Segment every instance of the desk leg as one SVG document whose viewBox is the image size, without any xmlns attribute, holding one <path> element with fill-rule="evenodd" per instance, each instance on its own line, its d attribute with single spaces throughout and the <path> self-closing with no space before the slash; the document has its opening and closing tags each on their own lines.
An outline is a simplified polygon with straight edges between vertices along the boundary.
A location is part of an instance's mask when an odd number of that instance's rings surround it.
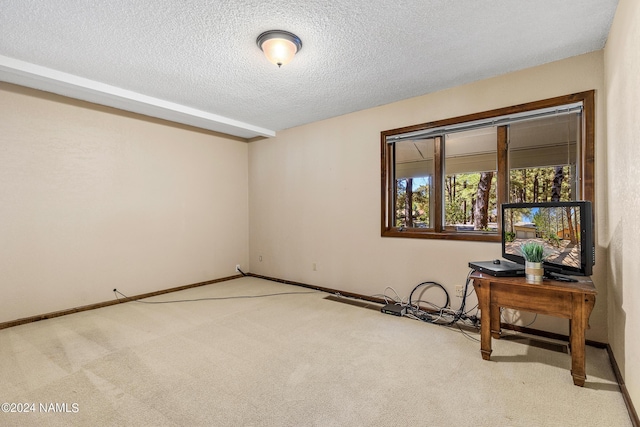
<svg viewBox="0 0 640 427">
<path fill-rule="evenodd" d="M 574 385 L 580 386 L 584 386 L 586 378 L 585 365 L 585 331 L 590 312 L 586 310 L 585 303 L 585 296 L 582 294 L 574 294 L 572 302 L 572 318 L 570 321 L 570 337 L 571 357 L 572 361 L 571 372 L 573 379 Z"/>
<path fill-rule="evenodd" d="M 595 295 L 574 294 L 572 301 L 572 318 L 570 321 L 570 340 L 572 363 L 571 373 L 573 377 L 574 385 L 580 386 L 584 386 L 586 378 L 585 365 L 585 332 L 589 327 L 589 318 L 595 303 Z"/>
<path fill-rule="evenodd" d="M 490 295 L 490 284 L 487 282 L 474 279 L 474 285 L 478 300 L 479 307 L 481 311 L 481 355 L 484 360 L 490 360 L 490 356 L 492 352 L 491 345 L 491 324 Z"/>
<path fill-rule="evenodd" d="M 500 307 L 494 304 L 490 304 L 490 308 L 491 314 L 490 312 L 491 322 L 491 334 L 492 338 L 496 339 L 500 339 L 501 335 L 501 316 Z"/>
</svg>

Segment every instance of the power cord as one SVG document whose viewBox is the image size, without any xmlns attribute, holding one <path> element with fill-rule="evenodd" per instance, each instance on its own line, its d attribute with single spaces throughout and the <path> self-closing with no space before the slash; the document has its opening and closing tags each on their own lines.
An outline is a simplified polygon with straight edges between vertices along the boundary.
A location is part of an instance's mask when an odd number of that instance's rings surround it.
<svg viewBox="0 0 640 427">
<path fill-rule="evenodd" d="M 401 298 L 398 293 L 393 287 L 389 286 L 388 285 L 385 289 L 383 294 L 374 294 L 370 296 L 375 297 L 382 297 L 384 300 L 386 304 L 394 303 L 394 304 L 402 306 L 406 306 L 404 299 Z M 395 298 L 391 297 L 386 294 L 387 290 L 391 290 L 395 294 Z"/>
<path fill-rule="evenodd" d="M 269 294 L 253 295 L 230 296 L 226 297 L 213 297 L 192 299 L 161 301 L 146 301 L 129 297 L 116 289 L 113 290 L 113 291 L 117 300 L 120 302 L 135 302 L 147 304 L 156 304 L 179 303 L 185 302 L 208 301 L 222 300 L 241 299 L 259 298 L 286 295 L 306 294 L 317 293 L 321 291 L 286 292 Z M 121 300 L 117 295 L 121 295 L 125 300 Z"/>
</svg>

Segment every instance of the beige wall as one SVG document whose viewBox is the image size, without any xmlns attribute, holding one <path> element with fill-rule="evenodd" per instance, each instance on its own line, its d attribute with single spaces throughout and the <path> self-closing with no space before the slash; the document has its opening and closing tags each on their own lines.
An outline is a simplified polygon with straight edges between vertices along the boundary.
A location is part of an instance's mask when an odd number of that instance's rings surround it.
<svg viewBox="0 0 640 427">
<path fill-rule="evenodd" d="M 246 143 L 193 129 L 0 82 L 0 322 L 114 299 L 113 287 L 132 295 L 235 275 L 235 264 L 248 264 L 248 147 Z"/>
<path fill-rule="evenodd" d="M 606 223 L 601 241 L 609 248 L 609 273 L 607 279 L 609 286 L 609 339 L 616 359 L 624 376 L 627 388 L 637 410 L 640 406 L 640 226 L 639 218 L 640 208 L 640 197 L 637 186 L 640 181 L 640 61 L 640 3 L 636 0 L 620 0 L 605 50 L 605 70 L 607 118 L 607 139 L 609 143 L 606 160 L 607 164 Z"/>
<path fill-rule="evenodd" d="M 276 138 L 251 143 L 249 151 L 250 245 L 250 272 L 368 295 L 382 294 L 387 286 L 393 286 L 402 297 L 406 297 L 414 286 L 423 281 L 430 280 L 442 283 L 453 298 L 455 286 L 465 284 L 469 261 L 488 260 L 499 257 L 502 252 L 498 243 L 380 238 L 380 131 L 593 89 L 596 90 L 596 178 L 604 176 L 605 140 L 603 84 L 603 55 L 600 51 L 419 97 L 279 132 Z M 594 279 L 600 293 L 591 320 L 592 329 L 588 333 L 588 339 L 607 341 L 606 264 L 604 250 L 599 242 Z M 568 322 L 540 315 L 532 327 L 568 334 Z M 598 184 L 596 206 L 599 227 L 605 210 L 601 201 L 605 188 Z M 434 302 L 444 303 L 443 297 L 436 293 L 427 296 Z M 528 323 L 534 317 L 524 313 L 522 321 Z M 460 304 L 454 297 L 454 308 Z"/>
</svg>

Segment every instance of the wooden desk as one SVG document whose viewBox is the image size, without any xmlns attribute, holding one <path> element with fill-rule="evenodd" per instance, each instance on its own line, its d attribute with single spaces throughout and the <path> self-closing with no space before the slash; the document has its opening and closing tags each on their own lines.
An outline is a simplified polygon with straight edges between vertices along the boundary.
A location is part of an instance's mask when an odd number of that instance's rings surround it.
<svg viewBox="0 0 640 427">
<path fill-rule="evenodd" d="M 495 277 L 475 271 L 471 275 L 481 311 L 481 352 L 483 360 L 490 360 L 491 350 L 491 337 L 499 339 L 501 331 L 500 320 L 500 307 L 512 308 L 530 312 L 545 314 L 569 319 L 570 332 L 571 368 L 574 384 L 582 387 L 586 379 L 585 366 L 585 331 L 588 327 L 588 320 L 595 303 L 596 290 L 591 279 L 587 277 L 581 277 L 578 282 L 563 282 L 545 279 L 542 283 L 534 284 L 527 283 L 525 277 Z"/>
</svg>

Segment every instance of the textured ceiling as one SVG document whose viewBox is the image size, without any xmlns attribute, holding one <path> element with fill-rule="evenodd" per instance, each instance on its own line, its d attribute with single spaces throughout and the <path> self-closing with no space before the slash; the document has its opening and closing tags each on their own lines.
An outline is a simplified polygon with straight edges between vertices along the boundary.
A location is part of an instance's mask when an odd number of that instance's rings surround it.
<svg viewBox="0 0 640 427">
<path fill-rule="evenodd" d="M 0 0 L 0 80 L 29 86 L 247 138 L 273 135 L 276 131 L 404 99 L 603 48 L 618 0 L 351 0 L 347 1 L 209 0 Z M 267 61 L 255 42 L 257 35 L 269 29 L 284 29 L 301 37 L 304 46 L 291 63 L 279 69 Z"/>
</svg>

